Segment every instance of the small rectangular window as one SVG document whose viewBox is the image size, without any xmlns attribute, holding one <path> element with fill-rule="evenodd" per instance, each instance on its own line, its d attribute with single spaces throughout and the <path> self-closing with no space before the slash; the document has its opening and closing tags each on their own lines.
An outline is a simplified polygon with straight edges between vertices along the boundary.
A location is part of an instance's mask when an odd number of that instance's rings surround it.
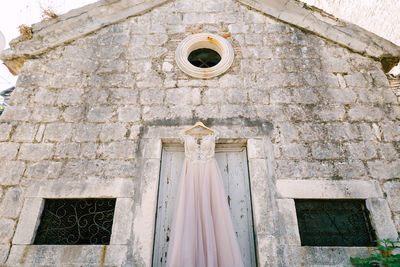
<svg viewBox="0 0 400 267">
<path fill-rule="evenodd" d="M 45 199 L 44 207 L 35 239 L 34 244 L 39 245 L 105 245 L 109 244 L 110 240 L 116 199 L 96 198 L 89 199 Z"/>
<path fill-rule="evenodd" d="M 376 235 L 371 225 L 368 211 L 365 205 L 365 200 L 332 200 L 310 199 L 296 199 L 295 202 L 299 229 L 302 246 L 375 246 Z"/>
</svg>

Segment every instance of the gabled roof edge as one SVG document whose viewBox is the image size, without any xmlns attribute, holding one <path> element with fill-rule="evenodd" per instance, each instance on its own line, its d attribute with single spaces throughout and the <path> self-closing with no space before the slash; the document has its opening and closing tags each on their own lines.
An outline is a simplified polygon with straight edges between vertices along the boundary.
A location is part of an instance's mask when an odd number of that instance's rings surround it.
<svg viewBox="0 0 400 267">
<path fill-rule="evenodd" d="M 32 26 L 33 32 L 32 39 L 24 40 L 21 36 L 15 39 L 10 42 L 11 48 L 0 52 L 0 58 L 14 75 L 19 74 L 20 71 L 26 58 L 37 56 L 53 48 L 78 39 L 104 27 L 122 21 L 127 18 L 143 14 L 162 4 L 172 1 L 170 0 L 102 0 L 101 1 L 78 8 L 64 14 L 55 19 L 38 23 Z"/>
<path fill-rule="evenodd" d="M 287 23 L 296 26 L 323 38 L 331 41 L 349 49 L 352 51 L 382 62 L 382 66 L 386 72 L 398 63 L 400 59 L 400 47 L 385 39 L 354 24 L 340 20 L 309 6 L 302 2 L 295 0 L 234 0 L 250 8 Z"/>
</svg>

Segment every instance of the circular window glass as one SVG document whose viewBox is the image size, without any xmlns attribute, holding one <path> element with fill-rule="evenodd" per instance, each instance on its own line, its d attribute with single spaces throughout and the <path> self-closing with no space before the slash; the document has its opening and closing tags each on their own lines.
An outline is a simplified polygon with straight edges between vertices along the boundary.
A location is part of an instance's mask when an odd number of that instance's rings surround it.
<svg viewBox="0 0 400 267">
<path fill-rule="evenodd" d="M 202 49 L 197 49 L 191 52 L 188 57 L 189 62 L 193 65 L 197 67 L 203 68 L 207 68 L 212 67 L 218 64 L 221 60 L 221 56 L 215 51 L 211 49 L 205 48 L 200 48 Z"/>
<path fill-rule="evenodd" d="M 223 73 L 229 69 L 233 62 L 234 56 L 234 52 L 230 43 L 224 37 L 209 33 L 200 33 L 186 37 L 178 46 L 176 50 L 175 57 L 178 67 L 184 72 L 192 77 L 205 79 L 214 77 Z"/>
</svg>

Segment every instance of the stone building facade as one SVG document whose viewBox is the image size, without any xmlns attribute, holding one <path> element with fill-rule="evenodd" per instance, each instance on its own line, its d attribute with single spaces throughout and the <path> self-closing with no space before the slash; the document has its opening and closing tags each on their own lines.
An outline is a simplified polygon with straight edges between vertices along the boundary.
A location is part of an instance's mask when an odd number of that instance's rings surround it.
<svg viewBox="0 0 400 267">
<path fill-rule="evenodd" d="M 349 264 L 349 256 L 366 255 L 367 247 L 339 247 L 301 246 L 294 199 L 363 199 L 370 213 L 372 225 L 378 238 L 395 238 L 400 230 L 400 106 L 384 72 L 400 60 L 400 47 L 356 26 L 304 7 L 298 1 L 228 0 L 211 1 L 195 0 L 108 1 L 104 0 L 33 26 L 33 38 L 28 40 L 21 38 L 12 42 L 12 48 L 0 54 L 6 65 L 20 75 L 9 106 L 0 118 L 0 264 L 8 266 L 150 266 L 154 263 L 152 257 L 162 150 L 165 145 L 178 143 L 178 132 L 200 120 L 220 133 L 220 144 L 242 143 L 246 146 L 254 227 L 255 251 L 258 266 L 341 266 Z M 32 245 L 43 206 L 43 198 L 101 198 L 117 198 L 110 245 Z M 175 63 L 175 49 L 184 38 L 200 32 L 212 33 L 223 37 L 233 46 L 234 58 L 232 66 L 218 77 L 200 79 L 187 76 Z"/>
</svg>

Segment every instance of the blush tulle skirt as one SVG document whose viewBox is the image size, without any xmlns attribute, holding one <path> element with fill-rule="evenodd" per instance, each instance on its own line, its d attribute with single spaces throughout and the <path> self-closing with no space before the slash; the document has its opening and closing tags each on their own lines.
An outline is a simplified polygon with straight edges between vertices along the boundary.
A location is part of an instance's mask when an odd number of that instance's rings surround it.
<svg viewBox="0 0 400 267">
<path fill-rule="evenodd" d="M 167 267 L 242 267 L 243 265 L 240 250 L 231 217 L 220 172 L 216 160 L 213 158 L 206 161 L 193 161 L 185 159 L 183 166 L 173 220 L 167 257 Z"/>
</svg>

